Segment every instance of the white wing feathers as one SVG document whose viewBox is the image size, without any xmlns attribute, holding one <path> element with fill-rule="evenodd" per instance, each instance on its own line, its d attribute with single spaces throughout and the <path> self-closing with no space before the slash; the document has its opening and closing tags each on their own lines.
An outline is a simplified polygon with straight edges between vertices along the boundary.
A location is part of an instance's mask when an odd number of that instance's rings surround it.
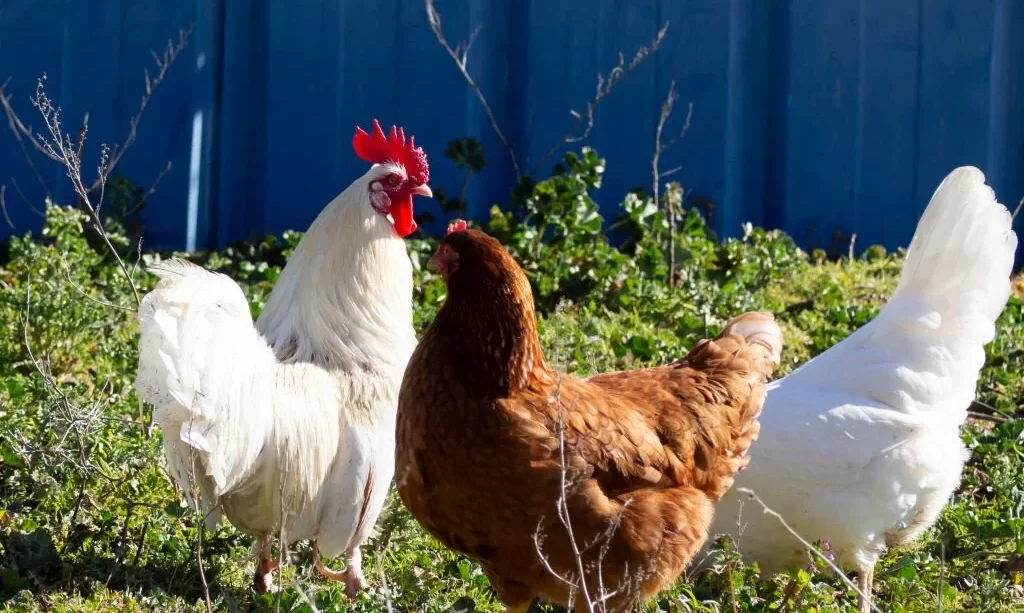
<svg viewBox="0 0 1024 613">
<path fill-rule="evenodd" d="M 141 397 L 155 406 L 154 421 L 164 430 L 166 455 L 173 478 L 192 496 L 191 484 L 197 485 L 212 524 L 219 520 L 218 499 L 227 493 L 257 485 L 277 491 L 281 474 L 285 474 L 286 499 L 299 506 L 309 503 L 334 455 L 338 433 L 338 388 L 326 372 L 312 365 L 279 365 L 268 343 L 255 330 L 247 301 L 239 286 L 229 278 L 181 260 L 171 260 L 149 268 L 162 281 L 143 298 L 139 311 L 142 332 L 136 387 Z"/>
</svg>

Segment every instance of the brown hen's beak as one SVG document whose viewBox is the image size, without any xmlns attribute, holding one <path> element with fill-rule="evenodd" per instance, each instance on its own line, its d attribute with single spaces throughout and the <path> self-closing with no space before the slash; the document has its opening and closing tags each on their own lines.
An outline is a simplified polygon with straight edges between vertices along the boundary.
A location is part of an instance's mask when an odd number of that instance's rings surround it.
<svg viewBox="0 0 1024 613">
<path fill-rule="evenodd" d="M 440 256 L 440 246 L 438 249 L 429 259 L 427 263 L 427 269 L 434 272 L 441 273 L 443 272 L 444 265 Z"/>
</svg>

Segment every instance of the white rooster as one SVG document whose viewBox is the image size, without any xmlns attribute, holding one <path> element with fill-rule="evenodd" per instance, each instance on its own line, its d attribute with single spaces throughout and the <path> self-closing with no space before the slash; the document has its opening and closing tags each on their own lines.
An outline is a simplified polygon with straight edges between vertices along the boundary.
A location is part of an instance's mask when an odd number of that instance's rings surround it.
<svg viewBox="0 0 1024 613">
<path fill-rule="evenodd" d="M 352 144 L 358 156 L 374 165 L 335 199 L 317 217 L 288 261 L 255 327 L 242 290 L 229 278 L 176 259 L 150 268 L 162 280 L 142 301 L 139 313 L 142 329 L 136 386 L 142 398 L 155 405 L 154 420 L 164 432 L 166 458 L 172 477 L 191 496 L 194 484 L 211 529 L 224 514 L 238 528 L 257 537 L 258 562 L 253 586 L 260 591 L 272 588 L 271 538 L 283 530 L 287 542 L 315 539 L 314 559 L 317 569 L 328 578 L 343 581 L 351 598 L 364 586 L 359 546 L 371 532 L 384 503 L 394 471 L 394 437 L 398 388 L 416 341 L 412 323 L 412 267 L 402 238 L 413 231 L 412 196 L 430 196 L 426 155 L 394 127 L 386 137 L 375 120 L 372 136 L 358 128 Z M 330 571 L 320 562 L 320 553 L 331 558 L 347 555 L 345 571 Z"/>
<path fill-rule="evenodd" d="M 911 542 L 934 523 L 958 484 L 967 453 L 959 435 L 985 359 L 984 345 L 994 338 L 995 322 L 1008 300 L 1017 239 L 1008 210 L 998 202 L 978 168 L 957 168 L 940 184 L 922 217 L 908 251 L 898 288 L 878 316 L 861 329 L 768 388 L 759 439 L 751 450 L 751 463 L 716 509 L 712 534 L 730 534 L 737 540 L 740 553 L 767 573 L 805 564 L 808 558 L 800 542 L 783 529 L 777 518 L 765 513 L 739 489 L 749 488 L 806 540 L 829 540 L 840 564 L 857 571 L 861 611 L 869 612 L 874 565 L 887 548 Z"/>
</svg>

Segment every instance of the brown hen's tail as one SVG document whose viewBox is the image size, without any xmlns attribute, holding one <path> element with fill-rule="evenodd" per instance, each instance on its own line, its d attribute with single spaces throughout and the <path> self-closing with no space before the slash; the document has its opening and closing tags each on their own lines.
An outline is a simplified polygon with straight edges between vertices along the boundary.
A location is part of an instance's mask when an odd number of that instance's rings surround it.
<svg viewBox="0 0 1024 613">
<path fill-rule="evenodd" d="M 766 380 L 771 375 L 774 365 L 779 363 L 783 344 L 782 332 L 776 322 L 772 313 L 763 311 L 745 313 L 731 319 L 717 339 L 720 340 L 730 335 L 737 335 L 743 338 L 748 345 L 757 345 L 767 351 L 762 358 L 757 360 L 762 369 L 761 375 Z M 750 347 L 751 350 L 757 351 L 757 347 Z"/>
<path fill-rule="evenodd" d="M 746 389 L 733 389 L 732 401 L 720 415 L 724 423 L 724 449 L 720 448 L 715 461 L 708 467 L 709 479 L 704 490 L 716 500 L 724 495 L 733 484 L 735 474 L 749 463 L 748 451 L 758 436 L 760 427 L 758 420 L 762 410 L 766 394 L 765 385 L 780 357 L 783 342 L 782 333 L 772 314 L 768 312 L 747 312 L 731 320 L 712 344 L 729 357 L 726 364 L 745 374 Z"/>
</svg>

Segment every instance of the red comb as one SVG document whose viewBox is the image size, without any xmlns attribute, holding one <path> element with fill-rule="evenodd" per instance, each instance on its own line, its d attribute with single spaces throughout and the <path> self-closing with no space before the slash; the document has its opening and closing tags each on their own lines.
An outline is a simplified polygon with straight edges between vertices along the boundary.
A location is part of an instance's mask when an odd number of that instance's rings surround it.
<svg viewBox="0 0 1024 613">
<path fill-rule="evenodd" d="M 447 230 L 447 235 L 457 232 L 463 231 L 467 229 L 467 222 L 461 219 L 457 219 L 449 223 Z"/>
<path fill-rule="evenodd" d="M 390 136 L 385 136 L 378 121 L 373 119 L 373 136 L 358 126 L 352 142 L 353 148 L 358 157 L 367 162 L 375 164 L 390 162 L 401 164 L 406 170 L 408 178 L 418 185 L 426 184 L 429 179 L 429 170 L 426 155 L 422 149 L 414 146 L 414 136 L 406 140 L 403 129 L 395 126 L 391 127 Z"/>
</svg>

